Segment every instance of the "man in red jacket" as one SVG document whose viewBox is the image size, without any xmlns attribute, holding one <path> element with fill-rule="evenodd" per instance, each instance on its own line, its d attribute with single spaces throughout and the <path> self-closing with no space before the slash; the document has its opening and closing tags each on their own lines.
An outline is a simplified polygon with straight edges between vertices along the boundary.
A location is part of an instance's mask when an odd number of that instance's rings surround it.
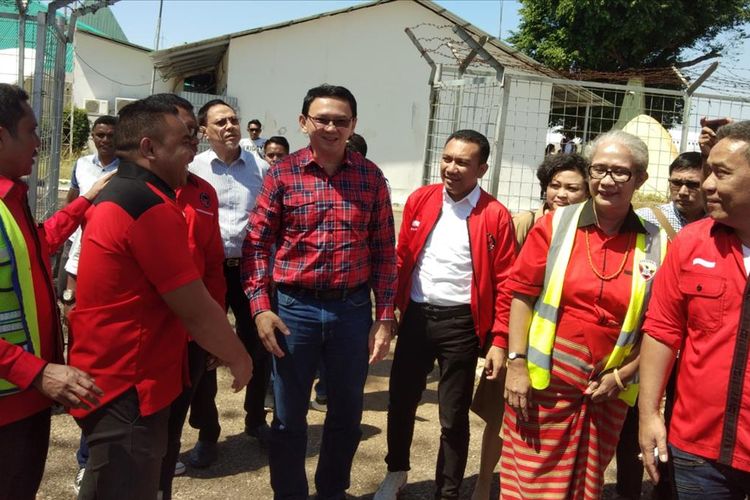
<svg viewBox="0 0 750 500">
<path fill-rule="evenodd" d="M 99 180 L 91 190 L 72 202 L 41 225 L 34 221 L 28 206 L 27 186 L 20 178 L 30 174 L 40 141 L 36 131 L 37 123 L 25 91 L 13 85 L 0 84 L 0 289 L 0 315 L 3 319 L 0 335 L 0 441 L 3 451 L 0 455 L 0 499 L 24 500 L 34 498 L 42 477 L 48 448 L 50 425 L 50 406 L 56 401 L 70 407 L 92 407 L 97 405 L 101 391 L 90 376 L 78 369 L 63 365 L 61 329 L 51 278 L 49 259 L 75 230 L 106 180 Z"/>
<path fill-rule="evenodd" d="M 515 255 L 515 236 L 510 214 L 502 204 L 479 187 L 478 181 L 488 169 L 489 144 L 485 136 L 473 130 L 459 130 L 448 137 L 441 159 L 441 184 L 422 187 L 410 196 L 404 209 L 397 250 L 398 280 L 396 307 L 402 313 L 389 386 L 387 475 L 375 496 L 376 500 L 394 499 L 406 482 L 416 410 L 436 358 L 440 367 L 438 392 L 441 429 L 440 447 L 436 468 L 436 498 L 458 498 L 467 459 L 469 440 L 469 412 L 478 356 L 483 346 L 490 342 L 494 323 L 502 307 L 509 307 L 500 298 L 499 290 L 513 263 Z M 495 378 L 502 366 L 502 358 L 487 364 Z"/>
</svg>

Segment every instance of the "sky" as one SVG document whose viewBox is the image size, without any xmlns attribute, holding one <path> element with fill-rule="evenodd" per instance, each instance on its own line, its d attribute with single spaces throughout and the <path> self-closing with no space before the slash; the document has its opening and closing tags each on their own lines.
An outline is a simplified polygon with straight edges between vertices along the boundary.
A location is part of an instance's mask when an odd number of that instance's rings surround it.
<svg viewBox="0 0 750 500">
<path fill-rule="evenodd" d="M 170 48 L 178 45 L 318 14 L 365 3 L 361 0 L 164 0 L 159 48 Z M 438 4 L 490 34 L 505 40 L 520 22 L 519 10 L 520 2 L 513 0 L 436 0 Z M 132 43 L 151 48 L 155 47 L 155 37 L 159 6 L 159 0 L 120 0 L 111 7 L 126 35 Z M 700 90 L 710 91 L 723 91 L 734 81 L 750 82 L 750 40 L 736 44 L 720 62 L 720 66 L 713 79 L 709 79 Z M 693 68 L 687 73 L 694 78 L 709 65 L 710 61 Z M 744 83 L 742 95 L 750 96 L 750 83 Z"/>
</svg>

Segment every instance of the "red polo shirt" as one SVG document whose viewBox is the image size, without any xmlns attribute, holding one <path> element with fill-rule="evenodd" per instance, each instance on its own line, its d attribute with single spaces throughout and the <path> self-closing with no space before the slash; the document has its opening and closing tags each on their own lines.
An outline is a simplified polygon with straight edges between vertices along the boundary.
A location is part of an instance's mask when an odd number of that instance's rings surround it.
<svg viewBox="0 0 750 500">
<path fill-rule="evenodd" d="M 745 471 L 750 471 L 750 365 L 748 358 L 750 347 L 750 290 L 744 266 L 741 243 L 731 229 L 708 218 L 688 225 L 680 231 L 673 242 L 662 267 L 655 277 L 649 307 L 642 330 L 655 339 L 681 353 L 677 366 L 676 398 L 669 433 L 670 443 L 685 451 Z"/>
<path fill-rule="evenodd" d="M 219 225 L 218 212 L 218 201 L 215 189 L 205 180 L 195 174 L 188 174 L 188 180 L 186 185 L 176 189 L 176 200 L 178 205 L 182 210 L 187 224 L 189 249 L 193 257 L 196 268 L 201 276 L 207 289 L 216 302 L 224 308 L 226 299 L 226 282 L 223 271 L 224 252 Z"/>
<path fill-rule="evenodd" d="M 135 385 L 138 393 L 141 415 L 150 415 L 168 406 L 182 390 L 186 378 L 184 369 L 187 335 L 179 319 L 167 306 L 161 296 L 200 278 L 188 247 L 188 230 L 182 213 L 174 200 L 175 194 L 166 183 L 149 171 L 129 162 L 122 162 L 117 173 L 96 200 L 94 209 L 90 211 L 83 236 L 77 285 L 77 304 L 70 316 L 73 333 L 69 358 L 69 363 L 91 374 L 105 393 L 100 402 L 104 405 Z M 76 409 L 70 412 L 76 419 L 86 416 L 90 410 Z"/>
<path fill-rule="evenodd" d="M 39 326 L 41 350 L 36 356 L 25 351 L 19 347 L 0 340 L 0 377 L 10 381 L 22 389 L 19 393 L 0 397 L 0 426 L 26 418 L 50 406 L 53 402 L 30 385 L 48 362 L 62 363 L 62 341 L 57 307 L 52 286 L 50 267 L 50 258 L 78 226 L 91 203 L 81 196 L 40 225 L 34 222 L 28 207 L 27 187 L 25 183 L 0 176 L 0 195 L 22 231 L 29 254 Z"/>
</svg>

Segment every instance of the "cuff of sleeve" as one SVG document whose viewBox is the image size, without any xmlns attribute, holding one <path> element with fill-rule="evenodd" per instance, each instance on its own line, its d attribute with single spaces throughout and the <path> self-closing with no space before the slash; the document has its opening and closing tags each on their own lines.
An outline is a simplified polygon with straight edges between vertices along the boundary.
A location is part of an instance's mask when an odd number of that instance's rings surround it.
<svg viewBox="0 0 750 500">
<path fill-rule="evenodd" d="M 388 305 L 376 304 L 376 321 L 391 321 L 395 319 L 394 308 L 392 305 Z"/>
<path fill-rule="evenodd" d="M 269 296 L 265 293 L 260 293 L 253 297 L 250 301 L 250 305 L 251 315 L 253 318 L 260 313 L 271 309 L 271 305 Z"/>
<path fill-rule="evenodd" d="M 542 288 L 541 286 L 520 282 L 512 279 L 513 278 L 508 278 L 507 285 L 508 289 L 513 293 L 517 293 L 529 296 L 536 297 L 540 295 Z"/>
<path fill-rule="evenodd" d="M 492 345 L 504 349 L 508 350 L 508 338 L 507 334 L 503 333 L 496 333 L 492 335 Z"/>
<path fill-rule="evenodd" d="M 44 360 L 24 351 L 23 353 L 16 361 L 8 374 L 8 380 L 23 390 L 28 388 L 48 363 Z"/>
<path fill-rule="evenodd" d="M 672 336 L 665 335 L 661 335 L 653 331 L 644 331 L 644 333 L 660 343 L 670 348 L 675 354 L 679 351 L 682 341 L 680 337 L 675 338 Z"/>
</svg>

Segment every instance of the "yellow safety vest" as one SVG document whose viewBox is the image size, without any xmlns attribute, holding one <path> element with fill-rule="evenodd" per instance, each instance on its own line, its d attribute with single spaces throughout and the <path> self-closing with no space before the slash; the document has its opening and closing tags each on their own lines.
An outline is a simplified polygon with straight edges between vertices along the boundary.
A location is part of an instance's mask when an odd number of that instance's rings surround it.
<svg viewBox="0 0 750 500">
<path fill-rule="evenodd" d="M 553 215 L 551 244 L 548 253 L 543 289 L 535 305 L 529 330 L 529 348 L 527 361 L 532 388 L 543 389 L 549 386 L 556 329 L 563 284 L 577 230 L 578 221 L 585 204 L 581 203 L 557 209 Z M 633 268 L 630 301 L 617 342 L 604 367 L 605 371 L 621 366 L 635 345 L 649 297 L 652 279 L 645 279 L 644 274 L 650 273 L 652 277 L 662 262 L 666 252 L 668 237 L 656 224 L 640 219 L 647 231 L 637 235 L 633 258 Z M 638 384 L 634 382 L 618 396 L 631 406 L 635 404 L 638 392 Z"/>
<path fill-rule="evenodd" d="M 4 202 L 0 199 L 0 339 L 23 348 L 28 352 L 37 356 L 41 356 L 39 329 L 30 257 L 23 233 Z M 0 378 L 0 397 L 19 392 L 19 388 L 7 380 Z"/>
</svg>

